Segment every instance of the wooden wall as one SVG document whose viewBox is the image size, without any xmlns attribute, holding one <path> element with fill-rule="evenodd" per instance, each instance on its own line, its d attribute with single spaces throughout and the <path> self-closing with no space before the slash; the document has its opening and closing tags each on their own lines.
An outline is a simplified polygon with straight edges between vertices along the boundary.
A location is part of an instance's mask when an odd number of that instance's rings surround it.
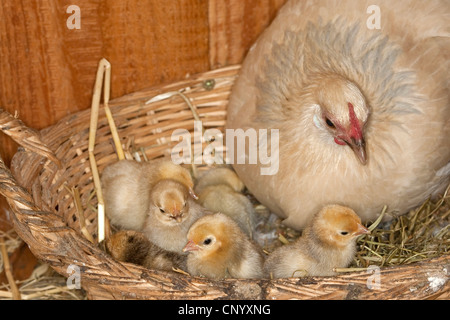
<svg viewBox="0 0 450 320">
<path fill-rule="evenodd" d="M 0 5 L 0 107 L 18 115 L 28 126 L 39 129 L 49 126 L 65 116 L 90 107 L 91 98 L 98 62 L 103 56 L 112 63 L 112 99 L 159 83 L 179 80 L 187 75 L 241 62 L 249 48 L 261 32 L 275 16 L 278 9 L 287 0 L 38 0 L 1 0 Z M 0 132 L 0 154 L 8 165 L 16 149 L 14 143 Z M 80 8 L 80 29 L 69 29 L 67 23 L 71 25 L 74 12 L 65 12 L 71 4 Z M 4 199 L 0 199 L 0 231 L 10 228 L 6 215 L 7 209 Z"/>
<path fill-rule="evenodd" d="M 248 49 L 260 33 L 269 23 L 285 0 L 78 0 L 52 0 L 40 1 L 18 0 L 1 0 L 0 5 L 0 106 L 13 113 L 17 111 L 20 118 L 28 125 L 37 129 L 47 127 L 66 115 L 89 107 L 97 65 L 100 58 L 105 57 L 112 63 L 112 97 L 117 97 L 158 83 L 178 80 L 189 74 L 200 72 L 226 65 L 240 63 Z M 80 9 L 81 29 L 69 29 L 66 22 L 74 14 L 65 12 L 70 5 L 77 5 Z M 8 162 L 15 148 L 1 135 L 1 155 Z"/>
</svg>

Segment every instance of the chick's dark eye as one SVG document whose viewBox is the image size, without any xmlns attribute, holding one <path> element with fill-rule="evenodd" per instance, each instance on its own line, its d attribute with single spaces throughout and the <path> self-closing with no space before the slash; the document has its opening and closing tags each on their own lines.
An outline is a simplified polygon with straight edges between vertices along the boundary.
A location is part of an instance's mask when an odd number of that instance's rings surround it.
<svg viewBox="0 0 450 320">
<path fill-rule="evenodd" d="M 348 232 L 346 231 L 341 231 L 340 234 L 346 236 L 344 235 L 348 235 Z"/>
<path fill-rule="evenodd" d="M 211 244 L 212 240 L 211 238 L 208 238 L 204 240 L 203 243 L 204 245 L 208 245 Z"/>
<path fill-rule="evenodd" d="M 159 208 L 159 209 L 161 213 L 165 213 L 165 210 L 163 208 Z"/>
<path fill-rule="evenodd" d="M 335 128 L 335 125 L 334 124 L 330 119 L 326 118 L 326 123 L 329 127 L 334 128 Z"/>
</svg>

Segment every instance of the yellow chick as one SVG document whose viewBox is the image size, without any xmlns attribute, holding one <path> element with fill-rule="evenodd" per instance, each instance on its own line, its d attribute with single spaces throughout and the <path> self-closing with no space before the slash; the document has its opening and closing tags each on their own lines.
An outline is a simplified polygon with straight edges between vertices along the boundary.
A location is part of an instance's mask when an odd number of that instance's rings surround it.
<svg viewBox="0 0 450 320">
<path fill-rule="evenodd" d="M 150 193 L 154 185 L 159 181 L 166 179 L 173 179 L 184 185 L 193 198 L 197 198 L 193 191 L 193 181 L 188 170 L 165 159 L 157 159 L 146 162 L 138 162 L 131 160 L 124 160 L 116 162 L 106 167 L 102 173 L 101 181 L 105 204 L 105 211 L 112 224 L 121 228 L 131 230 L 142 230 L 146 218 L 150 200 Z"/>
<path fill-rule="evenodd" d="M 299 277 L 308 276 L 330 276 L 336 274 L 332 269 L 347 267 L 351 262 L 355 254 L 356 248 L 356 237 L 370 232 L 362 225 L 359 216 L 350 208 L 337 205 L 330 205 L 325 207 L 315 215 L 311 224 L 305 228 L 301 237 L 297 239 L 294 243 L 277 248 L 266 260 L 264 267 L 266 273 L 275 278 Z"/>
<path fill-rule="evenodd" d="M 188 242 L 182 251 L 189 252 L 187 260 L 187 269 L 190 274 L 196 276 L 202 276 L 213 279 L 234 278 L 261 278 L 263 275 L 263 257 L 259 249 L 248 238 L 239 227 L 235 221 L 226 215 L 221 213 L 215 213 L 203 217 L 194 223 L 190 229 L 187 236 Z"/>
<path fill-rule="evenodd" d="M 166 250 L 176 252 L 181 252 L 186 242 L 186 236 L 189 229 L 196 220 L 209 212 L 197 203 L 189 195 L 188 189 L 182 184 L 177 181 L 170 179 L 158 181 L 151 191 L 149 204 L 146 217 L 142 231 L 148 238 L 153 243 Z"/>
<path fill-rule="evenodd" d="M 112 257 L 119 261 L 132 263 L 146 267 L 146 268 L 159 270 L 172 271 L 172 268 L 176 268 L 186 270 L 186 255 L 166 251 L 149 241 L 145 235 L 140 232 L 129 230 L 122 230 L 109 237 L 105 242 L 105 249 Z"/>
<path fill-rule="evenodd" d="M 214 212 L 220 212 L 230 216 L 249 237 L 252 238 L 256 222 L 256 214 L 253 206 L 251 202 L 242 192 L 245 187 L 234 171 L 226 167 L 217 167 L 209 170 L 202 175 L 195 186 L 195 191 L 198 196 L 199 203 L 206 208 Z"/>
</svg>

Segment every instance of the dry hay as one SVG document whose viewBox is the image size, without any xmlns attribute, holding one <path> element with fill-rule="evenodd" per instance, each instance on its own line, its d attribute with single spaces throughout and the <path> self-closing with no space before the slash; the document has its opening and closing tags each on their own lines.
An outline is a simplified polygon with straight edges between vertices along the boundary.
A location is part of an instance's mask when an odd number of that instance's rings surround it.
<svg viewBox="0 0 450 320">
<path fill-rule="evenodd" d="M 372 234 L 360 236 L 357 240 L 358 251 L 350 267 L 337 270 L 339 272 L 348 272 L 365 270 L 370 266 L 384 267 L 402 265 L 426 260 L 449 254 L 450 246 L 450 201 L 449 186 L 445 193 L 435 201 L 428 199 L 419 207 L 401 216 L 396 216 L 385 207 L 376 221 L 365 224 Z M 256 210 L 266 215 L 265 221 L 258 227 L 268 234 L 272 234 L 272 238 L 277 240 L 269 242 L 265 245 L 265 251 L 269 253 L 279 246 L 294 241 L 301 233 L 282 225 L 281 220 L 263 208 L 257 205 Z M 394 216 L 390 222 L 381 222 L 382 218 L 390 215 Z"/>
<path fill-rule="evenodd" d="M 79 300 L 86 299 L 86 293 L 81 289 L 70 289 L 67 285 L 67 279 L 57 273 L 45 263 L 39 263 L 35 268 L 30 276 L 26 280 L 18 281 L 12 279 L 6 283 L 0 285 L 0 300 L 9 300 L 13 299 L 28 300 Z M 5 246 L 7 255 L 15 251 L 23 242 L 12 228 L 7 232 L 0 231 L 0 237 Z M 3 251 L 0 255 L 0 273 L 6 269 Z"/>
</svg>

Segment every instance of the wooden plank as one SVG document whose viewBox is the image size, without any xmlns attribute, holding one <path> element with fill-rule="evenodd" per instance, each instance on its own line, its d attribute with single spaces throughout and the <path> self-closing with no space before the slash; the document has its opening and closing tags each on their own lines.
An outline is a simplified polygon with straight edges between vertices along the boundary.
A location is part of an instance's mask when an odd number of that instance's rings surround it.
<svg viewBox="0 0 450 320">
<path fill-rule="evenodd" d="M 277 11 L 287 0 L 232 0 L 228 1 L 214 0 L 209 0 L 209 14 L 210 44 L 209 48 L 210 56 L 210 68 L 216 68 L 232 64 L 241 63 L 251 45 L 254 43 L 260 34 L 270 23 L 276 15 Z"/>
<path fill-rule="evenodd" d="M 209 69 L 208 58 L 208 5 L 206 1 L 200 0 L 181 0 L 177 1 L 104 1 L 100 11 L 102 19 L 102 30 L 104 45 L 103 56 L 112 63 L 112 97 L 117 97 L 157 84 L 183 79 L 186 75 L 205 71 Z"/>
<path fill-rule="evenodd" d="M 89 106 L 98 61 L 101 56 L 101 32 L 98 11 L 99 1 L 80 0 L 76 3 L 81 9 L 82 26 L 80 30 L 68 30 L 66 22 L 71 13 L 66 13 L 66 9 L 73 1 L 68 0 L 60 1 L 55 0 L 47 1 L 7 0 L 0 2 L 0 92 L 0 105 L 12 114 L 17 111 L 19 118 L 32 128 L 39 129 L 49 126 L 68 114 L 76 112 Z M 9 139 L 0 134 L 0 154 L 8 165 L 17 146 Z"/>
<path fill-rule="evenodd" d="M 77 5 L 81 7 L 82 29 L 78 30 L 69 30 L 65 22 L 70 15 L 65 12 L 71 1 L 45 1 L 7 0 L 0 3 L 0 37 L 2 58 L 0 64 L 0 104 L 13 114 L 16 109 L 20 118 L 29 126 L 38 129 L 48 126 L 69 113 L 88 107 L 97 63 L 101 54 L 100 28 L 96 27 L 98 23 L 98 1 L 78 0 Z"/>
<path fill-rule="evenodd" d="M 98 63 L 101 57 L 106 57 L 112 64 L 112 98 L 157 84 L 184 78 L 187 74 L 207 71 L 209 67 L 208 48 L 208 3 L 202 0 L 158 1 L 140 1 L 80 0 L 75 3 L 80 9 L 81 29 L 69 29 L 66 23 L 71 14 L 66 12 L 68 6 L 74 3 L 69 0 L 30 1 L 24 0 L 5 0 L 0 3 L 0 51 L 2 58 L 0 62 L 0 105 L 10 112 L 18 111 L 18 115 L 28 126 L 39 129 L 49 126 L 64 116 L 89 107 Z M 17 147 L 10 140 L 0 135 L 0 153 L 8 165 Z"/>
<path fill-rule="evenodd" d="M 13 114 L 17 111 L 19 117 L 30 127 L 40 129 L 53 124 L 64 116 L 89 107 L 98 61 L 105 56 L 112 64 L 112 98 L 158 84 L 182 79 L 186 75 L 241 62 L 247 51 L 259 35 L 274 17 L 278 9 L 287 0 L 240 0 L 220 1 L 216 0 L 144 1 L 79 0 L 75 3 L 80 9 L 81 29 L 69 29 L 66 23 L 71 14 L 66 12 L 68 6 L 74 3 L 70 0 L 29 1 L 25 0 L 3 0 L 0 5 L 0 105 Z M 0 154 L 8 165 L 17 147 L 10 139 L 0 135 Z"/>
</svg>

